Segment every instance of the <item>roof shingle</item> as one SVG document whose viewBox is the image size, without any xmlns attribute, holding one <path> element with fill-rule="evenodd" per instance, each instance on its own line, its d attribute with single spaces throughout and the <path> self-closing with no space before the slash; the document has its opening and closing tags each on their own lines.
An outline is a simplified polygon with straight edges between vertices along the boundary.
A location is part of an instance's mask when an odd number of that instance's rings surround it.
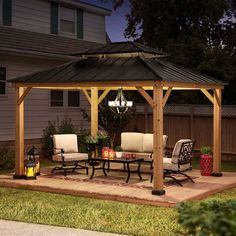
<svg viewBox="0 0 236 236">
<path fill-rule="evenodd" d="M 11 49 L 22 50 L 30 52 L 39 52 L 55 54 L 62 55 L 70 55 L 78 51 L 83 50 L 100 45 L 100 44 L 83 40 L 66 38 L 54 35 L 40 33 L 34 32 L 18 29 L 12 28 L 13 27 L 0 26 L 0 48 L 3 48 L 4 50 Z"/>
</svg>

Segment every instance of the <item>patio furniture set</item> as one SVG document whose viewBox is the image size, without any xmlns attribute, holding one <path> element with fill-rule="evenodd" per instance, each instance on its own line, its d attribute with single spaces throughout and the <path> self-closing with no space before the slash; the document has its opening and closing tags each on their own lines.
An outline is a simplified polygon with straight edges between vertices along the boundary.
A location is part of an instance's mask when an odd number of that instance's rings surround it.
<svg viewBox="0 0 236 236">
<path fill-rule="evenodd" d="M 118 170 L 127 172 L 126 184 L 128 183 L 130 178 L 131 173 L 137 173 L 140 179 L 142 179 L 140 168 L 142 163 L 146 163 L 150 164 L 150 169 L 153 170 L 153 160 L 152 156 L 153 146 L 153 134 L 147 134 L 135 132 L 123 132 L 121 135 L 121 146 L 122 152 L 117 152 L 117 158 L 107 159 L 100 157 L 89 158 L 87 153 L 82 153 L 78 152 L 78 144 L 77 135 L 73 134 L 57 134 L 52 136 L 54 151 L 54 155 L 52 156 L 52 160 L 61 164 L 52 169 L 51 173 L 57 170 L 63 170 L 66 177 L 67 171 L 70 170 L 74 171 L 78 169 L 85 169 L 87 176 L 89 171 L 89 164 L 92 168 L 90 179 L 94 178 L 95 171 L 101 169 L 106 177 L 108 172 L 111 170 L 110 163 L 122 163 L 124 168 Z M 192 153 L 194 142 L 189 139 L 180 139 L 175 145 L 172 154 L 168 154 L 166 151 L 166 147 L 168 136 L 163 134 L 163 164 L 164 178 L 170 178 L 182 187 L 182 185 L 173 174 L 179 174 L 184 176 L 192 182 L 194 182 L 191 177 L 184 172 L 192 169 L 191 163 Z M 137 164 L 135 168 L 130 169 L 130 164 Z M 151 183 L 153 178 L 153 174 L 151 174 Z"/>
</svg>

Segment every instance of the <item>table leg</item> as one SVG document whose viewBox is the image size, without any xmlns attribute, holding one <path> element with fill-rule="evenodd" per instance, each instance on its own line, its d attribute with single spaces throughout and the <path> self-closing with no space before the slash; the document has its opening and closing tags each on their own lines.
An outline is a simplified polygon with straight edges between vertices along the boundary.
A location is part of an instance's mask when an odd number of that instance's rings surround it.
<svg viewBox="0 0 236 236">
<path fill-rule="evenodd" d="M 129 163 L 127 163 L 127 168 L 128 174 L 126 182 L 127 184 L 129 182 L 130 174 L 130 170 Z"/>
<path fill-rule="evenodd" d="M 106 161 L 103 161 L 103 172 L 106 177 L 107 175 L 105 169 Z M 109 165 L 109 162 L 108 163 Z"/>
<path fill-rule="evenodd" d="M 90 179 L 92 179 L 94 175 L 95 170 L 95 166 L 93 160 L 91 161 L 92 169 L 92 173 L 90 177 Z"/>
<path fill-rule="evenodd" d="M 142 180 L 142 177 L 140 172 L 141 162 L 142 161 L 139 161 L 138 166 L 138 175 L 141 180 Z"/>
</svg>

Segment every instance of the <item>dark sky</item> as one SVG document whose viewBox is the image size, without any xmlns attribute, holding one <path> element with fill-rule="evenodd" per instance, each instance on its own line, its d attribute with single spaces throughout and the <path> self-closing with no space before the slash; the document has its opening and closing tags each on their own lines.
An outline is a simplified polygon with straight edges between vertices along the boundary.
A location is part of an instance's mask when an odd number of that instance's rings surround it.
<svg viewBox="0 0 236 236">
<path fill-rule="evenodd" d="M 106 29 L 109 36 L 112 42 L 122 41 L 133 40 L 131 39 L 125 39 L 124 36 L 124 31 L 126 27 L 126 19 L 125 15 L 129 12 L 129 5 L 128 1 L 125 0 L 125 2 L 122 7 L 118 8 L 117 10 L 112 12 L 111 16 L 106 17 Z M 104 7 L 109 9 L 113 9 L 111 3 L 102 3 L 101 0 L 81 0 L 84 2 L 90 3 L 99 6 Z"/>
</svg>

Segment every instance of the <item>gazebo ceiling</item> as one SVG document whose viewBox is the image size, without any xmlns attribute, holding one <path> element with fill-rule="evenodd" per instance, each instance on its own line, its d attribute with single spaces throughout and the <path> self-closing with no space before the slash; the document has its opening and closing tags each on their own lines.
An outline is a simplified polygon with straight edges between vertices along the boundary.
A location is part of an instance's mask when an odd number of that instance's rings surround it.
<svg viewBox="0 0 236 236">
<path fill-rule="evenodd" d="M 106 55 L 117 54 L 132 53 L 130 54 L 137 53 L 144 53 L 151 54 L 154 56 L 161 57 L 168 56 L 168 55 L 161 51 L 157 49 L 152 48 L 136 42 L 132 42 L 129 41 L 125 42 L 117 42 L 105 44 L 106 45 L 97 46 L 87 50 L 78 52 L 72 55 L 80 56 L 83 55 L 89 56 L 90 55 Z"/>
<path fill-rule="evenodd" d="M 103 82 L 105 87 L 108 82 L 131 81 L 153 81 L 176 82 L 206 85 L 225 85 L 225 83 L 210 77 L 202 75 L 198 73 L 156 58 L 146 58 L 142 56 L 135 56 L 135 57 L 95 58 L 86 58 L 76 61 L 67 63 L 50 69 L 18 78 L 12 79 L 11 82 L 16 83 L 38 83 L 36 84 L 44 83 L 51 84 L 62 83 Z"/>
</svg>

